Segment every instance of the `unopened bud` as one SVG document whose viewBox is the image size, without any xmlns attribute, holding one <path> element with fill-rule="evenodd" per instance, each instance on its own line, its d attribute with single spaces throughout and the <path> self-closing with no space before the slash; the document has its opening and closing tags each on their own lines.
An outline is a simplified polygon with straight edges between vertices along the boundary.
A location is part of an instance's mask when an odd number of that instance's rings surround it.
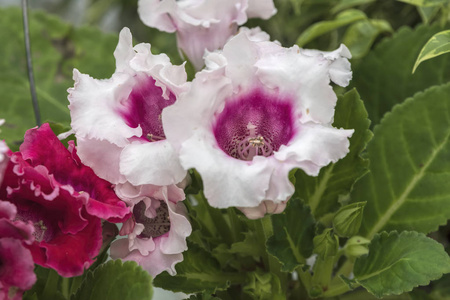
<svg viewBox="0 0 450 300">
<path fill-rule="evenodd" d="M 313 241 L 314 245 L 314 253 L 317 253 L 320 257 L 325 258 L 325 257 L 334 256 L 337 254 L 339 247 L 339 243 L 338 236 L 334 234 L 331 228 L 330 228 L 323 230 L 323 233 L 315 237 L 314 237 Z"/>
<path fill-rule="evenodd" d="M 333 226 L 335 231 L 339 236 L 344 237 L 351 237 L 357 234 L 361 225 L 363 214 L 364 207 L 367 202 L 357 202 L 341 207 L 335 215 L 333 221 Z"/>
<path fill-rule="evenodd" d="M 354 236 L 348 240 L 344 248 L 345 254 L 348 258 L 353 259 L 366 254 L 369 252 L 368 247 L 369 243 L 370 245 L 370 240 L 367 239 L 363 237 L 358 236 Z"/>
</svg>

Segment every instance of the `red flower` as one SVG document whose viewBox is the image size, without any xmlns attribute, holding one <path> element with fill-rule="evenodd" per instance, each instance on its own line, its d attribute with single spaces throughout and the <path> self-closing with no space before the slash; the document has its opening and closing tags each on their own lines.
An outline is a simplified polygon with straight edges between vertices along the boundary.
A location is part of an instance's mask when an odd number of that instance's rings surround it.
<svg viewBox="0 0 450 300">
<path fill-rule="evenodd" d="M 0 299 L 11 300 L 15 300 L 22 299 L 23 291 L 30 289 L 37 279 L 34 273 L 34 265 L 31 253 L 24 245 L 33 243 L 33 235 L 34 227 L 29 223 L 27 224 L 21 221 L 15 219 L 17 211 L 15 206 L 8 202 L 0 201 Z"/>
<path fill-rule="evenodd" d="M 17 219 L 31 221 L 35 228 L 35 242 L 28 246 L 36 263 L 42 266 L 55 269 L 61 276 L 76 276 L 82 274 L 85 268 L 90 266 L 99 252 L 102 242 L 101 217 L 115 223 L 127 219 L 130 214 L 129 208 L 116 196 L 110 183 L 96 176 L 92 169 L 83 165 L 77 155 L 73 143 L 69 143 L 69 150 L 64 147 L 51 130 L 48 124 L 43 124 L 42 127 L 28 130 L 25 135 L 25 139 L 18 152 L 10 154 L 10 160 L 0 190 L 0 198 L 14 203 L 17 208 Z"/>
</svg>

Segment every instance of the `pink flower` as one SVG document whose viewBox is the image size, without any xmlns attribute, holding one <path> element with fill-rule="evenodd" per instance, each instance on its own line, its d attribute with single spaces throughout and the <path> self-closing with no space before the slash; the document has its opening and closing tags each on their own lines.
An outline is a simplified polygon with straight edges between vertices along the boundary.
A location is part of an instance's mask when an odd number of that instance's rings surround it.
<svg viewBox="0 0 450 300">
<path fill-rule="evenodd" d="M 98 80 L 74 70 L 75 87 L 69 89 L 70 108 L 72 121 L 71 125 L 77 137 L 78 153 L 84 163 L 92 168 L 101 177 L 115 184 L 129 182 L 135 185 L 149 184 L 166 185 L 177 183 L 183 180 L 187 172 L 180 166 L 176 152 L 166 140 L 161 120 L 161 113 L 164 108 L 173 104 L 179 94 L 187 90 L 186 73 L 183 66 L 173 66 L 165 54 L 153 55 L 150 51 L 150 44 L 141 43 L 133 47 L 131 34 L 128 28 L 124 28 L 120 33 L 118 45 L 114 53 L 116 60 L 116 70 L 110 79 Z"/>
<path fill-rule="evenodd" d="M 23 291 L 30 289 L 36 281 L 36 277 L 34 273 L 34 264 L 32 256 L 26 245 L 32 244 L 34 240 L 33 234 L 34 228 L 30 223 L 25 223 L 19 220 L 15 220 L 17 212 L 16 207 L 11 203 L 4 201 L 0 201 L 0 299 L 11 300 L 17 300 L 22 299 Z"/>
<path fill-rule="evenodd" d="M 138 5 L 138 10 L 141 20 L 148 26 L 156 28 L 162 31 L 177 33 L 177 42 L 181 52 L 187 56 L 197 70 L 201 69 L 204 63 L 202 58 L 206 50 L 213 51 L 222 48 L 226 41 L 237 32 L 238 25 L 244 24 L 248 18 L 257 17 L 267 19 L 277 13 L 272 0 L 186 0 L 182 1 L 170 0 L 139 0 Z"/>
<path fill-rule="evenodd" d="M 195 168 L 202 176 L 205 195 L 212 206 L 221 208 L 236 206 L 241 208 L 252 207 L 258 210 L 271 207 L 270 211 L 279 212 L 295 190 L 288 178 L 289 171 L 299 167 L 311 176 L 317 176 L 321 168 L 344 157 L 348 153 L 349 139 L 354 130 L 335 129 L 331 125 L 337 98 L 330 84 L 330 80 L 345 87 L 351 78 L 348 50 L 344 45 L 332 53 L 300 49 L 296 46 L 285 48 L 267 40 L 267 35 L 255 30 L 244 29 L 224 46 L 223 51 L 211 53 L 206 56 L 206 69 L 197 74 L 188 93 L 183 94 L 175 104 L 164 111 L 162 118 L 167 138 L 179 152 L 182 166 L 186 169 Z"/>
<path fill-rule="evenodd" d="M 192 230 L 191 226 L 187 218 L 187 212 L 185 207 L 181 201 L 185 198 L 183 190 L 173 185 L 172 186 L 158 187 L 149 185 L 136 187 L 126 184 L 118 187 L 118 194 L 132 206 L 133 216 L 124 223 L 120 233 L 122 235 L 128 235 L 128 238 L 116 240 L 111 246 L 111 254 L 112 258 L 119 258 L 123 260 L 134 260 L 153 276 L 155 276 L 164 271 L 168 271 L 172 275 L 176 275 L 175 264 L 183 260 L 182 252 L 187 250 L 186 237 L 190 235 Z"/>
<path fill-rule="evenodd" d="M 69 150 L 64 147 L 51 130 L 48 124 L 44 124 L 39 128 L 31 129 L 26 132 L 24 142 L 20 148 L 20 152 L 10 154 L 10 159 L 0 191 L 0 198 L 14 204 L 17 208 L 17 219 L 32 223 L 35 229 L 35 241 L 27 246 L 33 256 L 34 262 L 42 266 L 55 269 L 60 275 L 68 277 L 82 274 L 85 268 L 90 266 L 99 252 L 102 242 L 101 218 L 114 222 L 124 221 L 129 216 L 130 212 L 128 207 L 115 194 L 111 184 L 95 175 L 91 168 L 82 165 L 77 155 L 73 143 L 69 142 Z"/>
</svg>

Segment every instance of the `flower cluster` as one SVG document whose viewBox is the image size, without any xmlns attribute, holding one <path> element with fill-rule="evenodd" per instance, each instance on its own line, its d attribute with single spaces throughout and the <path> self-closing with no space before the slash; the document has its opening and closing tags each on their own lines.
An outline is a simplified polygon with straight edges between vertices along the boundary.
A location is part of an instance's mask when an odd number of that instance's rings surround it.
<svg viewBox="0 0 450 300">
<path fill-rule="evenodd" d="M 55 135 L 48 124 L 27 131 L 19 152 L 12 153 L 0 140 L 0 222 L 3 232 L 0 238 L 0 258 L 5 270 L 0 276 L 0 293 L 19 296 L 34 283 L 35 277 L 32 271 L 33 263 L 56 270 L 60 275 L 68 277 L 80 275 L 93 263 L 102 246 L 102 222 L 121 223 L 120 238 L 111 244 L 111 258 L 136 261 L 154 277 L 164 271 L 176 275 L 175 265 L 182 260 L 192 228 L 183 201 L 186 197 L 183 189 L 189 180 L 188 169 L 195 168 L 202 178 L 204 193 L 210 205 L 217 208 L 237 207 L 250 219 L 262 218 L 265 214 L 282 213 L 295 190 L 287 174 L 297 167 L 312 176 L 317 176 L 321 168 L 344 157 L 349 152 L 349 140 L 354 130 L 335 129 L 332 125 L 337 98 L 330 82 L 346 87 L 352 76 L 348 59 L 352 56 L 344 45 L 331 52 L 301 49 L 297 46 L 286 48 L 270 40 L 269 35 L 259 29 L 237 28 L 252 17 L 269 18 L 276 12 L 272 1 L 239 0 L 221 1 L 197 0 L 139 0 L 139 13 L 145 24 L 170 32 L 177 32 L 178 46 L 199 71 L 189 83 L 184 65 L 173 65 L 166 54 L 152 54 L 150 44 L 142 43 L 133 46 L 131 31 L 126 27 L 120 32 L 118 44 L 114 53 L 116 68 L 110 79 L 95 79 L 75 69 L 73 73 L 74 86 L 68 90 L 71 127 L 77 142 L 69 141 L 67 149 Z M 10 277 L 8 271 L 20 269 L 22 273 Z M 18 282 L 19 275 L 25 280 Z"/>
</svg>

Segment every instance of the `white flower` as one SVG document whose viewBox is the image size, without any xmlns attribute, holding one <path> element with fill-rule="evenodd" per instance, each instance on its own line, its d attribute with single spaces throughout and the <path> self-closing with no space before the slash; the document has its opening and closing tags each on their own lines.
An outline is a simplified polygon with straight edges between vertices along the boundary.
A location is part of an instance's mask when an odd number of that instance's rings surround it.
<svg viewBox="0 0 450 300">
<path fill-rule="evenodd" d="M 349 139 L 354 130 L 335 129 L 331 126 L 337 98 L 330 84 L 330 79 L 339 85 L 346 86 L 351 78 L 348 49 L 344 46 L 330 53 L 300 49 L 296 46 L 284 48 L 277 43 L 267 41 L 263 34 L 245 29 L 226 44 L 222 52 L 209 53 L 206 57 L 206 69 L 197 74 L 188 93 L 183 94 L 175 104 L 164 110 L 162 117 L 167 139 L 179 151 L 181 164 L 185 169 L 194 168 L 202 175 L 205 195 L 212 206 L 221 208 L 236 206 L 242 208 L 255 207 L 247 212 L 255 217 L 266 212 L 280 212 L 295 189 L 288 178 L 289 170 L 300 168 L 310 175 L 317 176 L 321 168 L 344 157 L 348 153 Z"/>
<path fill-rule="evenodd" d="M 135 187 L 127 183 L 116 187 L 117 194 L 129 204 L 134 215 L 125 222 L 120 232 L 120 235 L 128 235 L 128 238 L 120 239 L 112 243 L 111 248 L 111 257 L 115 259 L 119 258 L 123 260 L 134 260 L 153 276 L 155 276 L 164 271 L 168 271 L 172 275 L 176 275 L 175 264 L 183 260 L 182 252 L 187 250 L 186 237 L 190 235 L 192 230 L 191 226 L 187 218 L 187 210 L 181 201 L 185 198 L 184 191 L 174 185 L 162 187 L 147 185 Z"/>
<path fill-rule="evenodd" d="M 171 146 L 166 140 L 161 121 L 161 111 L 176 101 L 177 96 L 188 88 L 184 66 L 173 66 L 165 54 L 153 55 L 150 51 L 150 44 L 141 43 L 133 47 L 131 34 L 128 28 L 124 28 L 120 33 L 118 45 L 114 53 L 116 60 L 116 70 L 110 79 L 98 80 L 74 70 L 75 86 L 69 90 L 70 111 L 72 120 L 71 125 L 77 137 L 78 153 L 83 162 L 94 169 L 99 176 L 113 183 L 130 182 L 135 185 L 149 184 L 164 185 L 179 183 L 187 174 L 180 165 L 176 154 Z"/>
<path fill-rule="evenodd" d="M 138 10 L 141 20 L 147 25 L 158 29 L 162 31 L 177 33 L 177 43 L 182 53 L 186 54 L 197 70 L 201 69 L 204 63 L 202 58 L 206 50 L 213 51 L 217 49 L 222 48 L 228 39 L 237 32 L 238 25 L 244 24 L 248 18 L 257 17 L 267 19 L 277 12 L 272 0 L 184 0 L 180 1 L 172 0 L 139 0 L 138 5 Z"/>
</svg>

